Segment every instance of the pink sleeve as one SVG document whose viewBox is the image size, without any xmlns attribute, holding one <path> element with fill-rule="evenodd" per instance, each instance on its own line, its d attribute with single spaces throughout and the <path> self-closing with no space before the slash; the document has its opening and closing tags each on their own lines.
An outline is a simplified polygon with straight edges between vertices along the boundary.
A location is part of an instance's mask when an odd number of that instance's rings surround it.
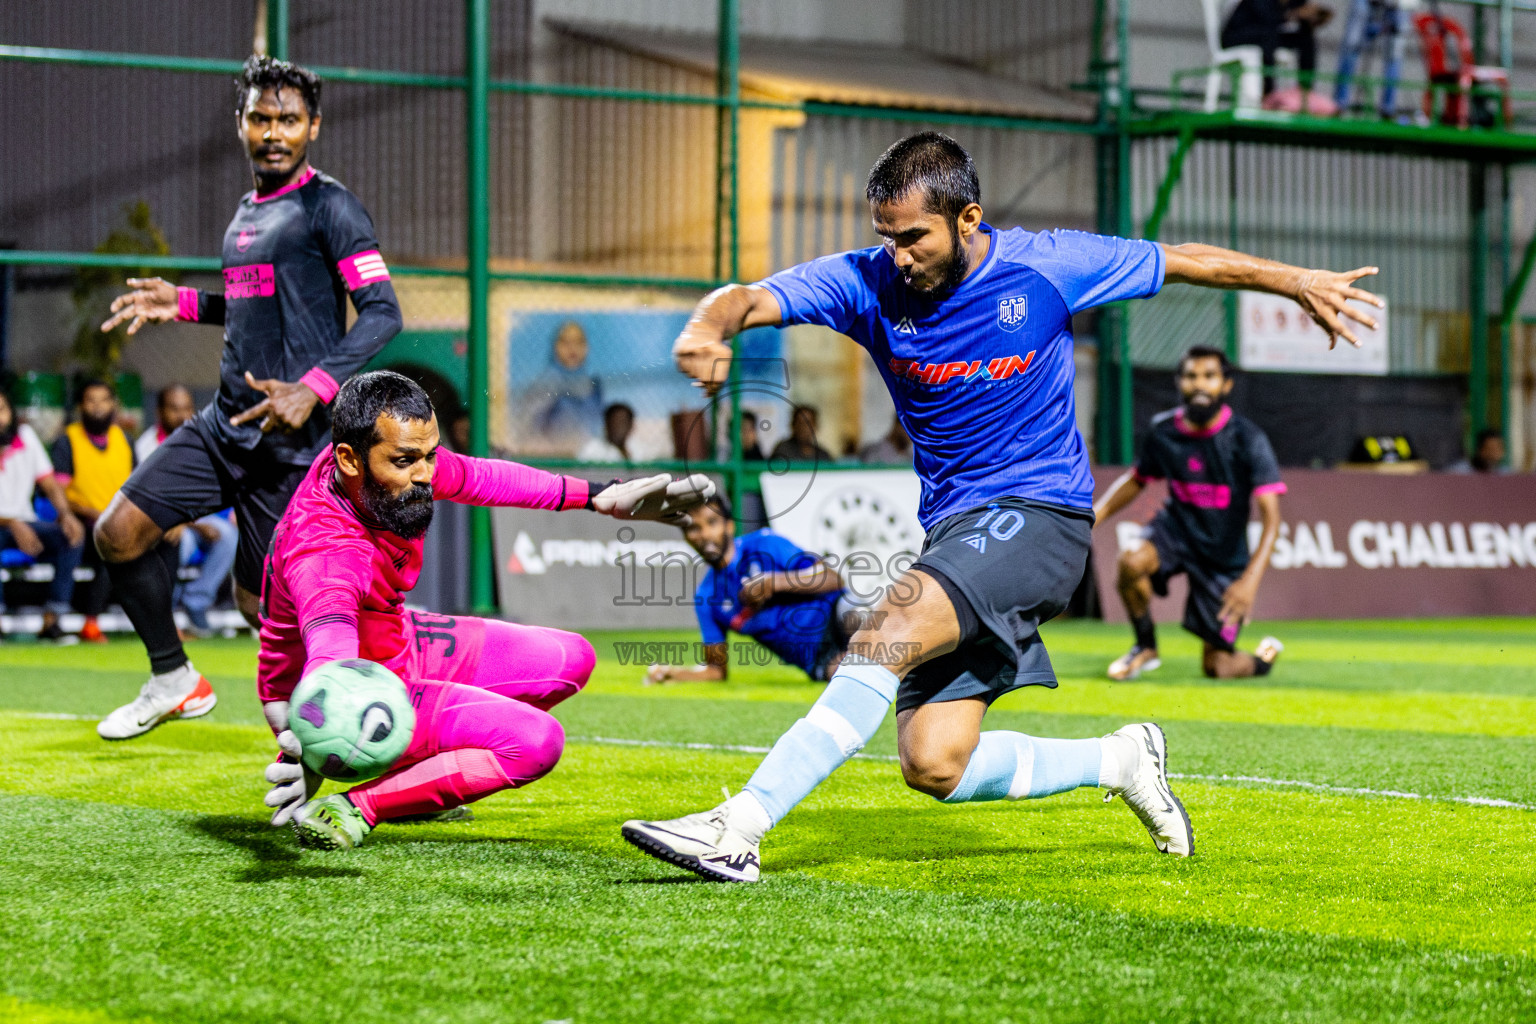
<svg viewBox="0 0 1536 1024">
<path fill-rule="evenodd" d="M 557 510 L 584 508 L 589 494 L 589 483 L 583 479 L 555 474 L 506 460 L 470 458 L 440 447 L 434 478 L 434 497 L 462 504 L 484 506 L 505 506 Z"/>
<path fill-rule="evenodd" d="M 360 645 L 358 620 L 362 599 L 370 584 L 372 551 L 365 545 L 331 543 L 290 554 L 286 572 L 290 591 L 293 595 L 306 653 L 303 676 L 325 662 L 359 657 Z"/>
<path fill-rule="evenodd" d="M 339 389 L 339 385 L 331 375 L 317 365 L 302 376 L 300 382 L 310 387 L 324 404 L 329 404 Z"/>
<path fill-rule="evenodd" d="M 1286 483 L 1278 481 L 1260 485 L 1254 488 L 1253 493 L 1256 497 L 1267 494 L 1285 494 L 1287 491 Z"/>
<path fill-rule="evenodd" d="M 177 287 L 178 307 L 177 320 L 195 322 L 199 320 L 199 298 L 197 289 L 188 287 Z"/>
</svg>

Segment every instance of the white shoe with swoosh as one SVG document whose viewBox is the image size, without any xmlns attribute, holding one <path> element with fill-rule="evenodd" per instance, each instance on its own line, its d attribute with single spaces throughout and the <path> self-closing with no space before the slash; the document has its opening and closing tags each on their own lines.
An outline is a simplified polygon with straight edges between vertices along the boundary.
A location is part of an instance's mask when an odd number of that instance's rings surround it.
<svg viewBox="0 0 1536 1024">
<path fill-rule="evenodd" d="M 1158 851 L 1187 857 L 1193 853 L 1194 841 L 1192 826 L 1183 805 L 1172 792 L 1167 779 L 1167 743 L 1163 730 L 1153 722 L 1123 726 L 1112 735 L 1128 737 L 1135 743 L 1139 757 L 1130 782 L 1122 788 L 1110 790 L 1105 799 L 1110 800 L 1116 795 L 1120 796 L 1146 827 Z"/>
<path fill-rule="evenodd" d="M 729 809 L 724 803 L 711 810 L 662 821 L 630 820 L 621 827 L 624 838 L 647 854 L 693 872 L 708 880 L 726 882 L 758 882 L 760 873 L 759 845 L 731 826 Z"/>
<path fill-rule="evenodd" d="M 116 709 L 98 723 L 97 730 L 101 738 L 108 740 L 125 740 L 147 733 L 164 722 L 179 718 L 190 719 L 208 714 L 217 705 L 217 697 L 206 679 L 188 663 L 180 670 L 162 677 L 152 676 L 132 702 Z"/>
</svg>

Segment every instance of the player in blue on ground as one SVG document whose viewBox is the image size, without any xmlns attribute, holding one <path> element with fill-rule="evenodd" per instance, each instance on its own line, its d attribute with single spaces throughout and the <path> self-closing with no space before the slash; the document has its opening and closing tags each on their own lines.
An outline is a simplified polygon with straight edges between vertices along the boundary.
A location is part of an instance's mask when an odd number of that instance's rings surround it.
<svg viewBox="0 0 1536 1024">
<path fill-rule="evenodd" d="M 1071 316 L 1102 303 L 1154 295 L 1166 282 L 1253 289 L 1293 297 L 1332 337 L 1357 342 L 1344 317 L 1372 326 L 1371 316 L 1345 305 L 1350 298 L 1380 305 L 1380 299 L 1352 285 L 1375 267 L 1340 273 L 1302 269 L 1198 243 L 1174 246 L 1067 231 L 997 230 L 984 222 L 975 165 L 958 142 L 927 131 L 897 142 L 873 165 L 865 191 L 881 246 L 829 256 L 781 272 L 754 286 L 726 285 L 701 301 L 673 349 L 680 368 L 712 390 L 726 379 L 732 352 L 726 339 L 746 328 L 816 322 L 846 334 L 871 352 L 913 444 L 922 493 L 919 515 L 927 533 L 922 555 L 874 608 L 818 702 L 776 742 L 743 790 L 711 810 L 668 821 L 629 821 L 622 834 L 647 853 L 719 881 L 756 881 L 761 838 L 818 784 L 869 740 L 895 702 L 901 767 L 907 785 L 949 803 L 1045 796 L 1083 786 L 1101 786 L 1124 799 L 1162 852 L 1188 856 L 1194 848 L 1190 820 L 1168 786 L 1165 736 L 1154 723 L 1130 724 L 1103 738 L 1045 739 L 1007 731 L 981 731 L 982 717 L 998 695 L 1025 685 L 1055 686 L 1055 675 L 1036 627 L 1063 610 L 1084 572 L 1092 520 L 1092 482 L 1085 445 L 1075 425 Z"/>
<path fill-rule="evenodd" d="M 841 576 L 819 557 L 766 528 L 736 537 L 727 499 L 718 493 L 692 515 L 692 522 L 684 528 L 684 537 L 708 566 L 696 589 L 695 605 L 704 647 L 704 664 L 691 668 L 669 665 L 652 665 L 646 674 L 647 683 L 727 680 L 730 655 L 727 635 L 730 630 L 752 638 L 784 662 L 800 668 L 813 680 L 824 682 L 835 672 L 850 634 L 848 625 L 858 621 L 859 609 L 846 597 Z"/>
<path fill-rule="evenodd" d="M 1231 364 L 1222 350 L 1194 345 L 1181 358 L 1177 379 L 1183 405 L 1155 417 L 1135 467 L 1114 482 L 1094 507 L 1096 521 L 1106 522 L 1133 500 L 1150 480 L 1168 480 L 1167 504 L 1145 529 L 1142 541 L 1121 552 L 1117 566 L 1117 588 L 1131 620 L 1135 638 L 1132 648 L 1108 667 L 1109 678 L 1128 681 L 1161 666 L 1150 608 L 1153 590 L 1166 597 L 1169 578 L 1184 573 L 1190 586 L 1182 625 L 1204 641 L 1202 668 L 1212 678 L 1238 678 L 1267 675 L 1284 646 L 1274 637 L 1265 637 L 1252 654 L 1235 649 L 1238 633 L 1249 617 L 1281 526 L 1279 496 L 1286 491 L 1271 443 L 1256 423 L 1235 414 L 1226 401 L 1233 387 Z M 1258 503 L 1263 527 L 1257 548 L 1250 557 L 1247 532 L 1251 500 Z"/>
</svg>

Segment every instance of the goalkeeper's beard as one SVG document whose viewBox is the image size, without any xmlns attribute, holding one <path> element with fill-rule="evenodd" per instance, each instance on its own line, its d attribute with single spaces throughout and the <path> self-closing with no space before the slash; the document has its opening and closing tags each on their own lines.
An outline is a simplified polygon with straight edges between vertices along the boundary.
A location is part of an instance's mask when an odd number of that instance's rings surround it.
<svg viewBox="0 0 1536 1024">
<path fill-rule="evenodd" d="M 434 511 L 432 486 L 418 482 L 398 495 L 393 495 L 365 468 L 361 496 L 365 513 L 387 530 L 407 540 L 419 538 L 426 532 L 432 520 Z"/>
</svg>

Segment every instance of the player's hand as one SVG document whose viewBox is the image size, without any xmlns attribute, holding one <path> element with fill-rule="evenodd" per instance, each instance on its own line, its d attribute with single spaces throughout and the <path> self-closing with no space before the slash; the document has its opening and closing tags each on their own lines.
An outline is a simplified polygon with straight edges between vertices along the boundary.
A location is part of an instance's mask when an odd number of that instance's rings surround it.
<svg viewBox="0 0 1536 1024">
<path fill-rule="evenodd" d="M 215 543 L 220 539 L 221 535 L 217 527 L 202 520 L 199 520 L 187 525 L 201 538 L 208 543 Z"/>
<path fill-rule="evenodd" d="M 594 510 L 621 519 L 662 521 L 684 526 L 692 522 L 688 512 L 700 506 L 715 494 L 715 484 L 705 475 L 696 473 L 675 481 L 668 473 L 610 484 L 590 496 L 589 503 Z"/>
<path fill-rule="evenodd" d="M 27 522 L 17 519 L 10 522 L 9 527 L 17 547 L 30 557 L 35 558 L 43 553 L 44 547 L 34 528 Z"/>
<path fill-rule="evenodd" d="M 318 395 L 303 382 L 287 382 L 274 379 L 258 380 L 247 370 L 244 377 L 248 386 L 267 396 L 264 400 L 230 419 L 231 425 L 239 426 L 261 417 L 260 429 L 265 433 L 277 429 L 292 431 L 302 427 L 319 401 Z"/>
<path fill-rule="evenodd" d="M 716 337 L 696 336 L 686 328 L 674 343 L 673 354 L 678 369 L 694 379 L 710 396 L 714 395 L 728 378 L 732 356 L 731 346 Z"/>
<path fill-rule="evenodd" d="M 80 519 L 71 512 L 67 512 L 58 518 L 58 522 L 67 543 L 72 547 L 82 545 L 85 539 L 85 528 Z"/>
<path fill-rule="evenodd" d="M 176 318 L 179 307 L 176 287 L 163 279 L 157 277 L 145 279 L 127 279 L 127 285 L 133 290 L 115 298 L 110 307 L 111 316 L 101 326 L 101 332 L 109 332 L 126 321 L 130 321 L 126 334 L 133 335 L 146 323 L 168 322 Z"/>
<path fill-rule="evenodd" d="M 671 676 L 672 666 L 663 664 L 653 664 L 647 669 L 643 681 L 643 685 L 656 685 L 666 682 Z"/>
<path fill-rule="evenodd" d="M 1223 602 L 1218 616 L 1224 624 L 1242 626 L 1249 621 L 1252 608 L 1255 602 L 1258 588 L 1257 581 L 1245 575 L 1240 577 L 1227 587 L 1223 595 Z"/>
<path fill-rule="evenodd" d="M 1331 350 L 1341 336 L 1357 348 L 1361 343 L 1345 319 L 1352 320 L 1370 329 L 1376 329 L 1377 321 L 1367 313 L 1346 303 L 1352 299 L 1383 309 L 1385 302 L 1375 294 L 1353 286 L 1355 281 L 1362 277 L 1376 275 L 1380 270 L 1375 267 L 1364 267 L 1343 273 L 1318 270 L 1309 270 L 1302 272 L 1293 298 L 1329 336 Z"/>
<path fill-rule="evenodd" d="M 769 602 L 776 592 L 776 581 L 772 573 L 759 573 L 744 580 L 738 594 L 738 604 L 745 618 L 749 618 Z"/>
<path fill-rule="evenodd" d="M 304 767 L 300 760 L 302 748 L 295 734 L 290 730 L 285 730 L 276 737 L 281 755 L 278 760 L 268 765 L 265 771 L 265 780 L 273 785 L 263 799 L 264 804 L 275 809 L 270 823 L 277 828 L 288 824 L 297 810 L 305 803 L 308 795 Z"/>
</svg>

